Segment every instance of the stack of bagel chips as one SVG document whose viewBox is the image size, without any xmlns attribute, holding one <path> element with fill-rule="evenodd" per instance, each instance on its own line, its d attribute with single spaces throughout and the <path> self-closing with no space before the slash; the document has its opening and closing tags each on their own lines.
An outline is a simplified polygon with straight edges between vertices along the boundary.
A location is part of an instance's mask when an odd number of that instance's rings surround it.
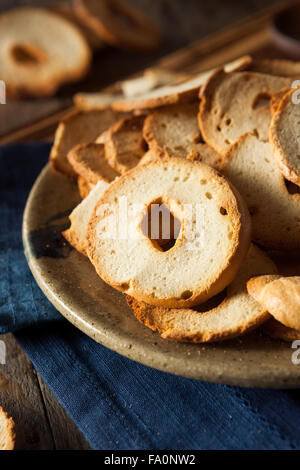
<svg viewBox="0 0 300 470">
<path fill-rule="evenodd" d="M 297 106 L 300 89 L 293 88 L 300 64 L 277 60 L 255 60 L 247 56 L 210 72 L 172 82 L 174 75 L 170 74 L 170 83 L 159 86 L 159 79 L 151 82 L 155 88 L 149 89 L 149 80 L 144 76 L 129 82 L 130 97 L 123 94 L 124 85 L 119 84 L 117 93 L 102 100 L 103 94 L 88 97 L 88 106 L 81 106 L 86 99 L 74 99 L 80 109 L 59 125 L 50 159 L 53 170 L 76 179 L 82 201 L 70 215 L 71 227 L 62 234 L 73 247 L 89 258 L 101 279 L 124 294 L 137 320 L 169 340 L 200 342 L 218 341 L 235 337 L 261 326 L 268 335 L 288 341 L 300 338 L 300 272 L 294 264 L 285 263 L 285 258 L 297 257 L 300 252 L 300 141 L 297 134 L 300 110 Z M 144 92 L 133 94 L 134 82 Z M 161 74 L 155 68 L 153 74 Z"/>
</svg>

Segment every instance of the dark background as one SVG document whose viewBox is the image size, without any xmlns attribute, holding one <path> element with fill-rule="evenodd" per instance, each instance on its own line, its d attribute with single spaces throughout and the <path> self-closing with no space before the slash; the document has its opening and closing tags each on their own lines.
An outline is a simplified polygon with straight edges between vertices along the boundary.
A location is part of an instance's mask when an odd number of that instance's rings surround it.
<svg viewBox="0 0 300 470">
<path fill-rule="evenodd" d="M 284 3 L 284 0 L 175 0 L 127 0 L 139 7 L 151 16 L 164 33 L 166 41 L 160 53 L 165 53 L 202 38 L 208 34 L 227 26 L 248 16 L 264 8 L 274 4 Z M 0 0 L 0 10 L 23 5 L 45 6 L 59 2 L 50 0 Z"/>
<path fill-rule="evenodd" d="M 187 45 L 200 40 L 204 37 L 250 17 L 268 7 L 290 3 L 286 0 L 147 0 L 125 0 L 137 6 L 145 13 L 150 16 L 163 33 L 164 40 L 157 51 L 145 54 L 119 49 L 109 46 L 104 47 L 94 54 L 93 65 L 88 74 L 82 81 L 66 85 L 60 88 L 54 97 L 48 99 L 13 101 L 8 101 L 7 105 L 0 107 L 0 139 L 12 133 L 12 137 L 1 142 L 9 142 L 14 136 L 14 132 L 39 120 L 71 105 L 73 95 L 79 91 L 97 91 L 113 83 L 154 64 L 156 60 Z M 60 3 L 56 0 L 0 0 L 0 11 L 18 6 L 48 6 L 55 3 Z"/>
</svg>

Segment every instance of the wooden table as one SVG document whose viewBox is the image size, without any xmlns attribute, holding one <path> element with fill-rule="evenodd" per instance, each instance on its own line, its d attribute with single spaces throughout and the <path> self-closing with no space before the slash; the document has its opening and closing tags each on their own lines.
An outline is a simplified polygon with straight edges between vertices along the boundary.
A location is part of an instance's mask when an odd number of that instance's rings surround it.
<svg viewBox="0 0 300 470">
<path fill-rule="evenodd" d="M 163 65 L 172 69 L 183 69 L 193 72 L 207 69 L 235 58 L 246 53 L 251 53 L 258 56 L 280 57 L 281 53 L 274 48 L 268 25 L 270 18 L 278 8 L 278 2 L 264 1 L 251 1 L 237 2 L 230 0 L 225 2 L 213 0 L 204 3 L 194 0 L 135 0 L 138 4 L 143 4 L 145 8 L 151 4 L 151 12 L 166 30 L 168 39 L 162 52 L 169 51 L 192 41 L 235 20 L 240 20 L 257 8 L 276 3 L 277 4 L 253 19 L 225 29 L 163 59 Z M 5 341 L 7 352 L 7 363 L 0 366 L 0 404 L 13 416 L 16 423 L 17 438 L 16 449 L 89 449 L 89 445 L 66 414 L 18 345 L 11 333 L 0 338 Z M 72 87 L 62 92 L 52 102 L 52 109 L 50 119 L 45 112 L 32 124 L 35 117 L 34 112 L 20 129 L 14 129 L 15 122 L 13 119 L 0 139 L 0 143 L 53 138 L 53 131 L 61 113 L 55 112 L 55 102 L 65 100 L 66 106 L 71 104 L 70 93 L 74 91 Z M 149 63 L 150 57 L 127 56 L 113 49 L 105 51 L 106 77 L 102 85 L 120 77 L 120 71 L 116 66 L 120 61 L 127 63 L 126 74 L 135 72 Z M 38 3 L 19 0 L 13 3 Z M 150 60 L 152 61 L 160 57 L 162 51 Z M 0 109 L 0 122 L 5 118 Z M 14 112 L 19 111 L 17 104 Z M 86 83 L 87 89 L 92 88 Z M 11 5 L 11 1 L 5 3 Z M 21 102 L 20 107 L 25 105 Z"/>
</svg>

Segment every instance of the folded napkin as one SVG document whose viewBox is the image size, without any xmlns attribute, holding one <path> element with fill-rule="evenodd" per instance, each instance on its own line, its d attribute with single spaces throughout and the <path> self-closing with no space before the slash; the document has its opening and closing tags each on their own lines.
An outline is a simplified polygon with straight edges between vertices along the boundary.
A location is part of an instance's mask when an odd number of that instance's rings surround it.
<svg viewBox="0 0 300 470">
<path fill-rule="evenodd" d="M 218 449 L 300 449 L 300 394 L 298 390 L 290 391 L 250 389 L 211 384 L 179 377 L 152 369 L 125 358 L 98 344 L 75 328 L 62 318 L 41 292 L 33 279 L 25 260 L 21 238 L 22 215 L 28 193 L 35 179 L 47 160 L 50 146 L 46 144 L 14 145 L 0 148 L 0 333 L 15 331 L 17 339 L 36 368 L 62 405 L 82 432 L 93 448 L 110 450 L 123 449 L 175 450 Z"/>
</svg>

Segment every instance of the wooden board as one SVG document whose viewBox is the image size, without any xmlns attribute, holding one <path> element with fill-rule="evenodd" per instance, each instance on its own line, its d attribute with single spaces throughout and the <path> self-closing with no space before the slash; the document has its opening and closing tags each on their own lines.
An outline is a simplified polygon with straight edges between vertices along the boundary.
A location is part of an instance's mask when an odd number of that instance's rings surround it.
<svg viewBox="0 0 300 470">
<path fill-rule="evenodd" d="M 16 442 L 15 449 L 20 450 L 61 450 L 78 449 L 82 450 L 89 449 L 89 445 L 54 397 L 39 375 L 35 371 L 32 365 L 23 352 L 12 335 L 0 336 L 6 347 L 6 364 L 0 364 L 0 404 L 14 419 L 16 426 Z"/>
</svg>

